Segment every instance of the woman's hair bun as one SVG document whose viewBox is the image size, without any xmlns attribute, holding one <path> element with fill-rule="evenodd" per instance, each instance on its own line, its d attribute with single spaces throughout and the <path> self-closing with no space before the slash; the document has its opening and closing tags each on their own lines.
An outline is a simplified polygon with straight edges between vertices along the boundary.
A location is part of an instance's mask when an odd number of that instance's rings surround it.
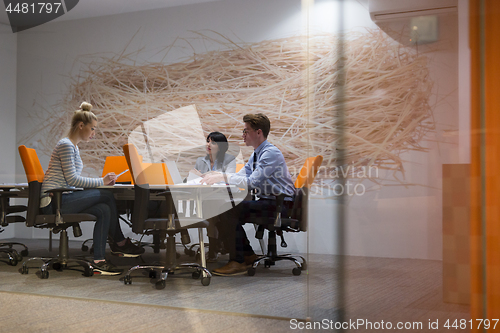
<svg viewBox="0 0 500 333">
<path fill-rule="evenodd" d="M 82 102 L 80 106 L 80 109 L 83 111 L 90 111 L 92 109 L 92 105 L 90 103 L 86 102 Z"/>
</svg>

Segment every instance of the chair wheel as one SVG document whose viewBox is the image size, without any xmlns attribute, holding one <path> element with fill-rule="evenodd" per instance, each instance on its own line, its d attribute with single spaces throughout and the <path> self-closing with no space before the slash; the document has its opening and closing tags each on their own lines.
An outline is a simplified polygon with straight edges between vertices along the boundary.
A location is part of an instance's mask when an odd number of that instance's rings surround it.
<svg viewBox="0 0 500 333">
<path fill-rule="evenodd" d="M 160 280 L 155 283 L 155 287 L 157 290 L 161 290 L 165 288 L 166 284 L 165 280 Z"/>
<path fill-rule="evenodd" d="M 194 271 L 192 274 L 192 278 L 194 279 L 196 279 L 200 278 L 201 274 L 201 271 L 197 270 L 198 271 Z"/>
<path fill-rule="evenodd" d="M 301 266 L 301 270 L 306 270 L 307 269 L 307 265 L 306 262 L 303 262 Z"/>
<path fill-rule="evenodd" d="M 82 244 L 81 249 L 83 252 L 87 252 L 89 249 L 87 245 L 83 245 Z"/>
<path fill-rule="evenodd" d="M 18 263 L 18 259 L 16 255 L 14 255 L 10 258 L 9 259 L 9 265 L 14 266 L 16 266 Z"/>
<path fill-rule="evenodd" d="M 23 265 L 23 267 L 21 269 L 21 274 L 28 274 L 29 269 L 28 268 L 28 267 Z"/>
<path fill-rule="evenodd" d="M 90 254 L 94 254 L 94 247 L 92 246 L 89 251 Z"/>
<path fill-rule="evenodd" d="M 46 270 L 44 270 L 39 273 L 41 273 L 40 276 L 41 279 L 48 279 L 49 277 L 49 272 Z"/>
<path fill-rule="evenodd" d="M 86 277 L 92 277 L 94 274 L 93 269 L 89 268 L 85 268 L 85 270 L 83 274 Z"/>
<path fill-rule="evenodd" d="M 294 267 L 292 271 L 293 275 L 297 276 L 301 275 L 302 269 L 298 267 Z"/>
<path fill-rule="evenodd" d="M 250 267 L 247 271 L 248 275 L 250 276 L 254 276 L 256 272 L 256 269 L 252 267 Z"/>
<path fill-rule="evenodd" d="M 57 262 L 56 262 L 52 264 L 52 268 L 57 271 L 58 271 L 62 270 L 62 266 L 61 263 Z"/>
<path fill-rule="evenodd" d="M 23 257 L 21 254 L 17 253 L 16 256 L 16 258 L 18 262 L 21 261 L 22 261 Z"/>
<path fill-rule="evenodd" d="M 29 253 L 28 249 L 25 249 L 20 252 L 21 256 L 25 257 L 29 255 Z"/>
<path fill-rule="evenodd" d="M 125 285 L 129 284 L 130 285 L 132 284 L 132 280 L 130 276 L 128 275 L 126 275 L 123 279 L 123 281 Z"/>
<path fill-rule="evenodd" d="M 203 277 L 201 280 L 201 284 L 204 286 L 208 286 L 210 284 L 211 278 L 209 277 Z"/>
<path fill-rule="evenodd" d="M 149 278 L 154 279 L 158 278 L 157 277 L 157 272 L 153 270 L 149 271 Z"/>
</svg>

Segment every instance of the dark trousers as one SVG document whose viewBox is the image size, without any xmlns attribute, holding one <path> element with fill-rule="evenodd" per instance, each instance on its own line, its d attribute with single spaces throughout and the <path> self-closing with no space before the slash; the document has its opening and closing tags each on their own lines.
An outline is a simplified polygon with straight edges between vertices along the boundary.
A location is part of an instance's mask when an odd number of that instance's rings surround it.
<svg viewBox="0 0 500 333">
<path fill-rule="evenodd" d="M 230 255 L 230 261 L 236 261 L 240 263 L 244 263 L 244 257 L 254 254 L 254 252 L 247 237 L 246 233 L 242 225 L 248 222 L 255 223 L 259 223 L 259 220 L 265 221 L 266 224 L 274 219 L 276 210 L 276 205 L 275 200 L 261 200 L 255 201 L 243 201 L 235 207 L 228 210 L 219 215 L 220 219 L 217 225 L 219 232 L 219 237 L 224 243 Z M 284 204 L 282 211 L 282 215 L 286 215 L 289 204 Z"/>
<path fill-rule="evenodd" d="M 62 197 L 61 214 L 87 213 L 94 215 L 96 218 L 93 234 L 94 260 L 100 260 L 105 259 L 105 253 L 106 243 L 108 236 L 115 242 L 119 242 L 125 239 L 119 223 L 116 202 L 113 194 L 111 191 L 100 189 L 90 189 L 82 191 L 76 191 L 71 193 L 63 194 Z M 44 214 L 54 214 L 52 207 L 53 203 L 41 209 Z"/>
</svg>

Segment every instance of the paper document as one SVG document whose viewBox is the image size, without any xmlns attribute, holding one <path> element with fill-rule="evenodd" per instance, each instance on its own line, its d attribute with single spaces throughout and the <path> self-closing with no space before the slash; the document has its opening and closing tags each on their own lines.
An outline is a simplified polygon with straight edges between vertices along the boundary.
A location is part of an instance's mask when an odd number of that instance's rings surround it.
<svg viewBox="0 0 500 333">
<path fill-rule="evenodd" d="M 191 177 L 191 178 L 188 176 L 188 179 L 186 183 L 184 183 L 182 184 L 189 185 L 201 185 L 201 183 L 202 177 L 197 176 L 191 173 L 189 175 L 193 175 L 196 177 Z"/>
<path fill-rule="evenodd" d="M 192 172 L 189 172 L 187 179 L 187 181 L 190 181 L 196 179 L 200 179 L 202 178 L 198 175 Z"/>
<path fill-rule="evenodd" d="M 189 178 L 188 176 L 188 180 L 186 183 L 176 184 L 177 185 L 206 185 L 202 183 L 201 184 L 202 177 L 196 176 L 195 174 L 195 177 L 189 180 Z M 215 184 L 214 184 L 211 186 L 218 187 L 223 186 L 227 186 L 224 182 L 220 182 Z"/>
</svg>

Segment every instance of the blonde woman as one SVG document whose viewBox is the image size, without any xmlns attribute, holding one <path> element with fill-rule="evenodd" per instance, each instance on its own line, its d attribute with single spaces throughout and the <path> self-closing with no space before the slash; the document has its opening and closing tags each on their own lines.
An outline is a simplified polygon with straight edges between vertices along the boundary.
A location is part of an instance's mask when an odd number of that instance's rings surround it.
<svg viewBox="0 0 500 333">
<path fill-rule="evenodd" d="M 108 235 L 110 239 L 110 246 L 112 254 L 128 257 L 137 257 L 143 253 L 144 249 L 131 243 L 130 238 L 125 238 L 120 227 L 115 199 L 112 193 L 107 190 L 94 188 L 105 185 L 114 185 L 117 176 L 112 172 L 101 178 L 90 178 L 81 176 L 83 165 L 79 152 L 78 144 L 82 141 L 88 142 L 94 136 L 98 118 L 91 111 L 92 105 L 83 101 L 79 110 L 75 111 L 71 122 L 71 126 L 68 136 L 58 142 L 52 153 L 48 168 L 45 174 L 42 190 L 40 206 L 45 214 L 51 214 L 53 210 L 52 206 L 51 197 L 46 191 L 56 188 L 65 187 L 73 188 L 80 187 L 91 189 L 63 194 L 61 210 L 63 214 L 80 213 L 87 213 L 96 216 L 96 221 L 93 233 L 94 255 L 94 273 L 105 275 L 116 275 L 121 274 L 122 270 L 118 269 L 105 259 L 105 249 Z"/>
</svg>

